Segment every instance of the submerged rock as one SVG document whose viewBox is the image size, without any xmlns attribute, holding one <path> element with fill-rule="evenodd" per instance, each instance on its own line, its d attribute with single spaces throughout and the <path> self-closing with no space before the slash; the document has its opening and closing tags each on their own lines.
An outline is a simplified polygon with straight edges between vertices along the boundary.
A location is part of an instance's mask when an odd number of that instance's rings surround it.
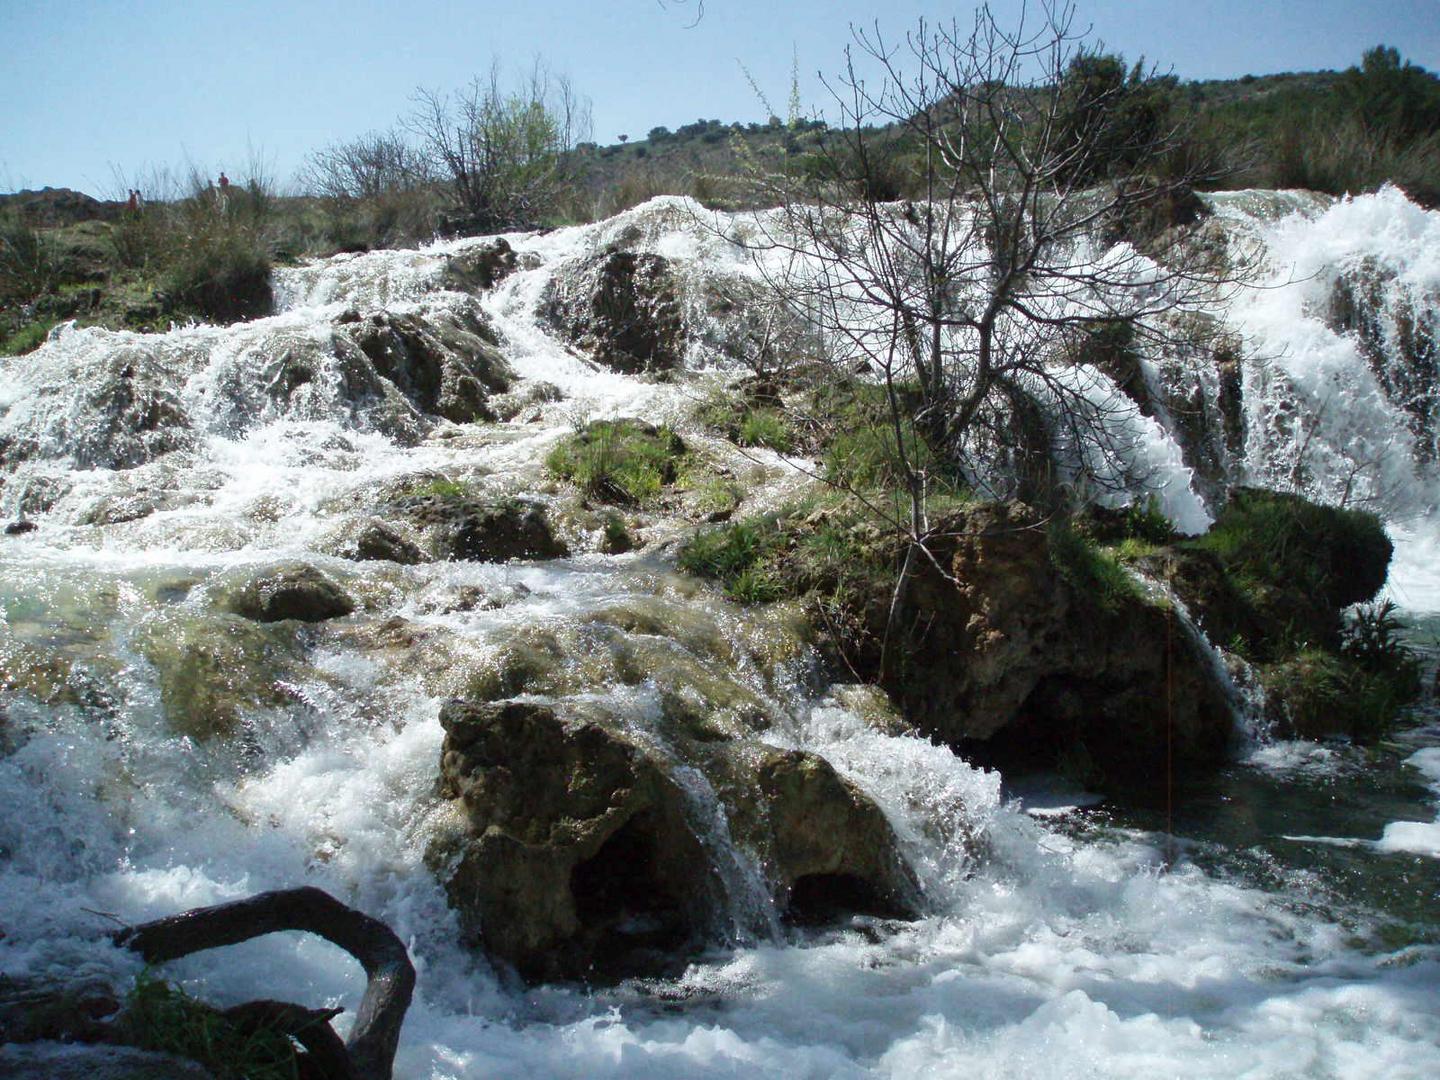
<svg viewBox="0 0 1440 1080">
<path fill-rule="evenodd" d="M 627 251 L 612 251 L 585 258 L 550 281 L 543 302 L 543 315 L 566 338 L 601 363 L 617 371 L 632 374 L 667 372 L 683 364 L 686 335 L 683 311 L 668 260 L 661 256 Z"/>
<path fill-rule="evenodd" d="M 233 614 L 192 614 L 177 610 L 144 626 L 138 641 L 140 651 L 156 670 L 167 722 L 176 732 L 200 740 L 233 735 L 249 710 L 281 707 L 293 702 L 293 696 L 285 687 L 303 673 L 302 651 L 292 630 L 280 625 L 270 627 Z"/>
</svg>

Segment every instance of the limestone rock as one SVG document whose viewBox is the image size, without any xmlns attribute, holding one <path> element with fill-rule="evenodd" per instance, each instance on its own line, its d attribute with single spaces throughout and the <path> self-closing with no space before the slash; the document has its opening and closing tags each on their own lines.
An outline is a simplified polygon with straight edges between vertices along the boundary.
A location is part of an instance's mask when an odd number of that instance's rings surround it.
<svg viewBox="0 0 1440 1080">
<path fill-rule="evenodd" d="M 613 251 L 586 258 L 569 271 L 557 276 L 548 287 L 542 304 L 545 317 L 564 336 L 596 360 L 617 371 L 633 374 L 667 372 L 682 365 L 687 335 L 676 284 L 667 259 L 657 255 L 623 251 Z"/>
<path fill-rule="evenodd" d="M 431 848 L 431 861 L 452 866 L 446 887 L 468 933 L 529 979 L 572 978 L 653 969 L 708 931 L 717 885 L 702 846 L 685 818 L 683 793 L 637 745 L 591 722 L 563 718 L 549 706 L 513 703 L 479 705 L 453 700 L 440 712 L 445 734 L 441 770 L 442 793 L 458 800 L 464 825 Z"/>
<path fill-rule="evenodd" d="M 355 610 L 354 602 L 339 585 L 311 566 L 301 564 L 282 568 L 258 576 L 243 586 L 227 600 L 227 605 L 234 613 L 259 622 L 273 622 L 291 619 L 307 622 L 319 622 L 347 615 Z"/>
</svg>

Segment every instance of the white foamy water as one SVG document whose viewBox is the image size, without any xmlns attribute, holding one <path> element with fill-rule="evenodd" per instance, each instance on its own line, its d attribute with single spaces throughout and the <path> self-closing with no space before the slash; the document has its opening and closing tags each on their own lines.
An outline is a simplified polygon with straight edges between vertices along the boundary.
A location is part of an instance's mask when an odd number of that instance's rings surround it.
<svg viewBox="0 0 1440 1080">
<path fill-rule="evenodd" d="M 40 672 L 0 697 L 0 968 L 12 973 L 137 972 L 137 961 L 100 941 L 110 927 L 281 887 L 312 883 L 388 922 L 408 944 L 420 976 L 395 1069 L 399 1077 L 1423 1077 L 1440 1075 L 1439 955 L 1433 945 L 1385 947 L 1366 937 L 1374 912 L 1312 901 L 1303 875 L 1263 884 L 1191 859 L 1164 833 L 1038 817 L 1004 795 L 999 778 L 918 737 L 880 734 L 843 695 L 808 688 L 802 668 L 768 673 L 757 659 L 770 632 L 758 615 L 675 583 L 661 554 L 517 564 L 358 565 L 326 553 L 381 487 L 441 473 L 495 494 L 528 493 L 545 501 L 544 451 L 577 421 L 620 414 L 681 421 L 695 388 L 643 381 L 597 369 L 551 334 L 536 314 L 549 274 L 616 238 L 678 260 L 682 278 L 751 273 L 742 253 L 714 233 L 687 227 L 684 205 L 670 199 L 594 226 L 508 239 L 535 266 L 516 272 L 481 301 L 518 376 L 563 390 L 535 424 L 392 426 L 411 414 L 354 408 L 340 388 L 348 375 L 327 342 L 343 309 L 440 310 L 474 301 L 434 290 L 446 258 L 473 240 L 408 252 L 339 257 L 280 275 L 281 314 L 230 330 L 202 327 L 151 337 L 72 330 L 24 361 L 0 361 L 0 433 L 40 447 L 0 493 L 10 514 L 29 502 L 37 533 L 0 540 L 0 670 Z M 521 988 L 459 943 L 459 926 L 423 854 L 443 808 L 435 792 L 446 681 L 324 633 L 267 704 L 247 708 L 231 738 L 205 740 L 172 727 L 146 642 L 208 612 L 214 590 L 248 571 L 303 555 L 360 598 L 357 628 L 400 617 L 450 635 L 456 667 L 483 662 L 525 627 L 571 628 L 605 605 L 643 602 L 694 615 L 733 651 L 736 675 L 778 716 L 766 740 L 820 754 L 873 797 L 891 822 L 924 897 L 925 916 L 911 924 L 863 919 L 824 931 L 782 930 L 742 851 L 729 863 L 737 944 L 718 947 L 676 977 L 609 989 Z M 1361 359 L 1311 327 L 1309 278 L 1251 301 L 1237 318 L 1285 359 L 1276 361 L 1302 403 L 1323 401 L 1325 370 L 1359 393 L 1355 417 L 1317 420 L 1329 455 L 1364 424 L 1368 444 L 1414 448 L 1354 367 Z M 299 935 L 282 935 L 167 965 L 163 974 L 222 1004 L 266 996 L 355 1008 L 364 976 L 339 949 Z M 140 368 L 171 380 L 193 437 L 125 469 L 76 459 L 76 433 L 90 431 L 89 380 L 121 350 L 138 350 Z M 1246 227 L 1275 231 L 1276 260 L 1320 268 L 1332 231 L 1355 238 L 1398 215 L 1401 247 L 1432 222 L 1389 192 L 1338 215 L 1297 198 L 1304 222 L 1245 208 Z M 1406 512 L 1392 592 L 1406 604 L 1435 611 L 1434 528 L 1409 512 L 1425 499 L 1425 469 L 1387 459 L 1381 472 Z M 1136 418 L 1129 466 L 1165 478 L 1164 506 L 1183 527 L 1204 528 L 1207 510 L 1163 421 Z M 1433 857 L 1434 823 L 1393 822 L 1367 858 Z M 1252 767 L 1324 774 L 1335 751 L 1294 743 L 1255 751 Z M 267 390 L 285 352 L 318 356 L 313 387 L 279 400 Z M 590 691 L 644 728 L 656 691 L 645 682 Z M 145 498 L 152 512 L 95 523 L 95 507 Z M 1271 460 L 1251 441 L 1246 454 L 1258 477 L 1286 467 L 1285 443 Z M 1410 763 L 1440 784 L 1436 750 L 1420 749 Z M 448 605 L 464 589 L 496 599 L 496 607 Z M 723 822 L 711 813 L 709 841 L 724 844 Z M 1417 240 L 1402 265 L 1428 258 Z M 700 351 L 692 367 L 722 362 Z"/>
</svg>

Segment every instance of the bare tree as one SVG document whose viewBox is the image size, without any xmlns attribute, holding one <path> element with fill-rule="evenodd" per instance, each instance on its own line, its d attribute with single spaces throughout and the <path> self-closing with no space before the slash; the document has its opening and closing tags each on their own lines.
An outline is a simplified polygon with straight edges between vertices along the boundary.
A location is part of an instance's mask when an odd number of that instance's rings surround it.
<svg viewBox="0 0 1440 1080">
<path fill-rule="evenodd" d="M 415 108 L 406 123 L 435 169 L 447 182 L 463 229 L 481 232 L 538 225 L 542 217 L 553 208 L 566 179 L 564 154 L 590 135 L 590 105 L 565 75 L 554 75 L 537 61 L 521 89 L 507 90 L 497 61 L 485 78 L 478 77 L 453 96 L 422 88 L 415 94 Z"/>
<path fill-rule="evenodd" d="M 1177 227 L 1198 212 L 1193 187 L 1213 175 L 1164 106 L 1166 80 L 1103 58 L 1073 28 L 1073 7 L 1044 0 L 1009 30 L 984 6 L 970 24 L 920 25 L 897 43 L 875 29 L 855 29 L 842 75 L 828 82 L 840 115 L 813 152 L 757 179 L 777 213 L 760 221 L 754 248 L 776 294 L 819 327 L 835 363 L 872 372 L 888 390 L 895 447 L 912 497 L 904 531 L 920 546 L 928 533 L 926 456 L 951 462 L 976 486 L 992 485 L 1019 465 L 1046 472 L 1049 489 L 1135 484 L 1132 419 L 1137 409 L 1098 370 L 1075 359 L 1095 337 L 1123 340 L 1127 348 L 1161 344 L 1177 332 L 1181 313 L 1214 306 L 1247 271 L 1202 246 L 1185 243 Z"/>
<path fill-rule="evenodd" d="M 372 200 L 413 189 L 430 181 L 431 173 L 428 160 L 398 132 L 371 132 L 351 140 L 332 144 L 311 154 L 303 174 L 303 182 L 310 192 L 321 197 L 339 200 Z"/>
</svg>

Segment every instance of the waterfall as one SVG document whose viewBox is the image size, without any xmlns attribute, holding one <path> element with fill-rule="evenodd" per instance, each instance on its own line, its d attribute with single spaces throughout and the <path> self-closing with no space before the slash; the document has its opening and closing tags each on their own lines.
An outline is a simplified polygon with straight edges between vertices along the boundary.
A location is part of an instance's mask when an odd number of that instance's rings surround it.
<svg viewBox="0 0 1440 1080">
<path fill-rule="evenodd" d="M 1440 1022 L 1432 1006 L 1440 954 L 1414 886 L 1395 903 L 1334 884 L 1420 878 L 1434 869 L 1411 830 L 1385 831 L 1395 850 L 1328 850 L 1317 858 L 1412 859 L 1373 864 L 1287 862 L 1294 850 L 1181 822 L 1182 858 L 1172 862 L 1154 816 L 1034 816 L 998 776 L 909 731 L 865 688 L 821 685 L 796 612 L 743 608 L 675 573 L 669 545 L 683 527 L 656 520 L 644 552 L 599 554 L 600 515 L 565 498 L 543 468 L 547 450 L 586 419 L 626 416 L 676 424 L 708 454 L 727 451 L 685 423 L 708 378 L 736 370 L 713 299 L 755 287 L 757 269 L 724 228 L 697 228 L 688 201 L 662 198 L 595 225 L 505 237 L 519 258 L 512 273 L 479 298 L 447 287 L 447 266 L 492 238 L 326 259 L 276 272 L 277 314 L 235 327 L 190 326 L 155 336 L 65 327 L 31 356 L 0 360 L 0 509 L 39 527 L 0 546 L 0 971 L 35 976 L 96 973 L 127 986 L 140 965 L 103 940 L 115 917 L 130 923 L 275 887 L 315 884 L 387 921 L 409 945 L 421 977 L 396 1064 L 399 1077 L 1054 1076 L 1440 1074 Z M 1180 529 L 1203 531 L 1228 482 L 1267 483 L 1382 513 L 1401 545 L 1392 589 L 1411 605 L 1438 611 L 1434 378 L 1440 218 L 1392 189 L 1335 203 L 1295 192 L 1213 196 L 1214 229 L 1264 255 L 1266 278 L 1216 315 L 1239 358 L 1141 351 L 1152 407 L 1142 410 L 1109 375 L 1085 368 L 1069 375 L 1120 425 L 1110 479 L 1139 478 L 1118 500 L 1155 494 Z M 680 970 L 612 986 L 518 985 L 470 948 L 426 849 L 457 812 L 436 793 L 444 700 L 509 679 L 517 701 L 582 706 L 634 746 L 675 760 L 690 827 L 721 855 L 728 938 Z M 822 761 L 881 813 L 920 898 L 911 921 L 870 914 L 818 930 L 785 924 L 765 866 L 741 846 L 705 752 L 708 726 L 744 732 L 747 759 L 794 751 Z M 554 279 L 616 244 L 671 259 L 691 336 L 682 370 L 661 381 L 600 368 L 560 336 L 541 311 Z M 571 556 L 509 563 L 359 561 L 345 544 L 399 498 L 441 478 L 491 500 L 520 496 L 553 513 Z M 364 977 L 338 950 L 288 934 L 185 959 L 162 972 L 220 1005 L 267 996 L 355 1008 Z M 221 602 L 251 578 L 299 560 L 319 569 L 355 599 L 354 618 L 290 632 L 229 617 Z M 517 404 L 511 420 L 482 424 L 438 415 L 432 386 L 405 378 L 366 333 L 425 352 L 442 384 L 493 377 L 485 400 Z M 809 482 L 786 458 L 760 453 L 720 459 L 762 509 Z M 1316 749 L 1317 815 L 1379 766 Z M 1409 766 L 1434 779 L 1434 753 L 1415 746 L 1412 766 L 1391 765 L 1388 799 L 1430 822 L 1434 792 L 1403 781 Z M 1288 793 L 1291 773 L 1252 799 L 1213 798 L 1254 818 Z M 661 729 L 684 711 L 704 738 Z M 674 687 L 706 687 L 699 708 Z"/>
</svg>

